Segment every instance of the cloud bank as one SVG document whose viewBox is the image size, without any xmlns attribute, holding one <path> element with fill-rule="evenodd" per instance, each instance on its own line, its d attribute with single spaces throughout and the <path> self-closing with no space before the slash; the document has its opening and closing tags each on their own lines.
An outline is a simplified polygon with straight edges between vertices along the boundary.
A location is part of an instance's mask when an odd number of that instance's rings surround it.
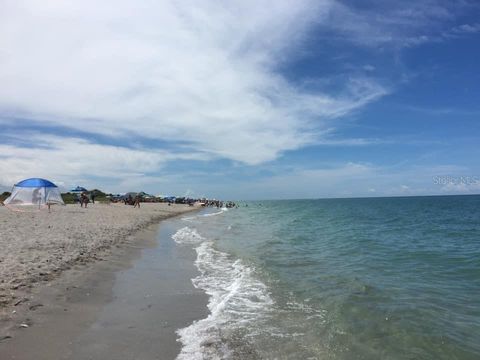
<svg viewBox="0 0 480 360">
<path fill-rule="evenodd" d="M 177 1 L 143 2 L 122 0 L 118 1 L 50 1 L 46 3 L 35 1 L 5 1 L 0 16 L 0 111 L 6 116 L 25 117 L 43 124 L 73 128 L 114 137 L 133 139 L 137 136 L 183 142 L 194 152 L 208 153 L 214 156 L 253 165 L 275 159 L 284 151 L 295 149 L 314 142 L 323 128 L 323 121 L 345 115 L 384 95 L 387 91 L 373 80 L 364 78 L 348 78 L 340 94 L 313 93 L 297 88 L 278 73 L 275 68 L 293 57 L 312 27 L 327 20 L 334 1 L 245 1 L 237 2 L 201 1 Z"/>
<path fill-rule="evenodd" d="M 290 65 L 310 52 L 309 46 L 315 44 L 315 56 L 333 57 L 323 42 L 338 42 L 340 47 L 357 47 L 368 50 L 409 47 L 438 39 L 446 40 L 479 33 L 479 23 L 450 24 L 458 8 L 469 6 L 467 0 L 458 3 L 435 0 L 395 2 L 373 1 L 371 6 L 360 7 L 356 2 L 328 0 L 228 1 L 135 1 L 131 0 L 81 1 L 53 1 L 5 0 L 0 13 L 0 125 L 10 130 L 0 135 L 0 157 L 2 164 L 0 184 L 11 184 L 25 177 L 44 176 L 69 185 L 105 180 L 116 191 L 143 184 L 154 184 L 169 176 L 161 171 L 172 161 L 225 161 L 234 165 L 261 165 L 279 158 L 283 153 L 310 145 L 355 146 L 382 143 L 381 139 L 358 138 L 337 140 L 332 133 L 337 121 L 379 99 L 391 90 L 375 79 L 376 65 L 364 65 L 363 76 L 352 70 L 320 78 L 313 72 L 307 75 L 313 84 L 321 84 L 335 78 L 332 92 L 320 86 L 309 87 L 284 72 Z M 316 183 L 353 176 L 365 181 L 365 186 L 376 173 L 376 168 L 348 161 L 336 169 L 299 170 L 293 175 L 271 177 L 261 184 L 265 189 L 276 187 L 280 193 L 293 182 L 314 189 Z"/>
<path fill-rule="evenodd" d="M 147 173 L 161 169 L 168 161 L 181 160 L 208 160 L 203 154 L 175 153 L 162 150 L 155 150 L 135 149 L 95 143 L 79 138 L 54 136 L 36 133 L 28 133 L 27 141 L 36 145 L 22 147 L 0 143 L 0 159 L 3 169 L 7 170 L 0 173 L 0 184 L 14 184 L 20 179 L 28 178 L 35 174 L 49 178 L 62 185 L 65 180 L 73 179 L 77 182 L 91 184 L 88 178 L 93 176 L 97 179 L 110 179 L 118 183 L 127 178 L 142 178 Z"/>
</svg>

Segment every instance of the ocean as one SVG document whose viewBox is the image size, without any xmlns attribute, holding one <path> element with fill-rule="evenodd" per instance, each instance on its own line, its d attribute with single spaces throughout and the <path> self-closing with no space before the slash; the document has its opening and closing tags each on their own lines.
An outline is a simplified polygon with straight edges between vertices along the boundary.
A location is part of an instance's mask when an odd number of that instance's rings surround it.
<svg viewBox="0 0 480 360">
<path fill-rule="evenodd" d="M 200 275 L 192 280 L 194 286 L 205 291 L 209 297 L 210 316 L 176 332 L 183 347 L 178 359 L 463 359 L 480 359 L 480 196 L 336 199 L 241 202 L 236 209 L 207 209 L 198 214 L 183 218 L 181 226 L 173 236 L 178 245 L 194 247 L 197 257 L 195 263 Z"/>
</svg>

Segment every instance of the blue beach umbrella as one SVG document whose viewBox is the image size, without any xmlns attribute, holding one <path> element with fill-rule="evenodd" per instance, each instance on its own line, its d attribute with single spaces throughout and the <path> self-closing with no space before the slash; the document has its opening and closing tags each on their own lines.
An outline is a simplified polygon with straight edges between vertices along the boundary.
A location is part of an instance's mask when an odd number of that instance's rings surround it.
<svg viewBox="0 0 480 360">
<path fill-rule="evenodd" d="M 40 178 L 30 178 L 21 181 L 13 186 L 18 187 L 24 187 L 28 188 L 29 187 L 33 188 L 40 187 L 51 187 L 58 188 L 55 184 L 48 180 Z"/>
<path fill-rule="evenodd" d="M 78 186 L 74 189 L 70 190 L 70 192 L 88 192 L 86 191 L 88 190 L 83 187 Z"/>
</svg>

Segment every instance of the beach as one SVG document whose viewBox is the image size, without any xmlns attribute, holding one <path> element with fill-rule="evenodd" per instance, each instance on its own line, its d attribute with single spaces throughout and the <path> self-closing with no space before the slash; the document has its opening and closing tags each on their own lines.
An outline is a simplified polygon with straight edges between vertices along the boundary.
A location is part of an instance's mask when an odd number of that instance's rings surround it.
<svg viewBox="0 0 480 360">
<path fill-rule="evenodd" d="M 153 222 L 145 218 L 145 226 L 137 224 L 138 231 L 132 232 L 106 251 L 92 251 L 98 261 L 77 261 L 42 285 L 31 283 L 15 290 L 16 298 L 10 302 L 0 341 L 0 358 L 29 360 L 70 359 L 131 359 L 140 360 L 163 359 L 193 360 L 202 359 L 404 359 L 408 358 L 477 360 L 480 350 L 477 339 L 480 329 L 478 292 L 480 288 L 478 243 L 480 196 L 432 197 L 269 201 L 252 201 L 231 209 L 211 207 L 193 213 Z M 134 210 L 122 205 L 118 213 Z"/>
<path fill-rule="evenodd" d="M 164 203 L 144 203 L 139 210 L 122 204 L 92 204 L 87 208 L 71 205 L 53 207 L 51 213 L 40 211 L 27 213 L 13 212 L 4 207 L 0 207 L 0 298 L 1 320 L 0 339 L 8 340 L 12 331 L 20 326 L 30 326 L 23 323 L 19 324 L 20 313 L 37 309 L 31 298 L 53 281 L 57 281 L 70 269 L 76 269 L 80 266 L 87 269 L 100 260 L 108 260 L 116 248 L 127 250 L 136 245 L 135 235 L 165 219 L 197 209 L 186 205 L 176 205 L 168 206 Z"/>
</svg>

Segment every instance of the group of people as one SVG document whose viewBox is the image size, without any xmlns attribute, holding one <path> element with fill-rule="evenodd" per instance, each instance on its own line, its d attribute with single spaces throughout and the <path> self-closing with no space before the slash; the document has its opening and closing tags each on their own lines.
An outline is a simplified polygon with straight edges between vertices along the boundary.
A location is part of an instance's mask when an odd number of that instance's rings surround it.
<svg viewBox="0 0 480 360">
<path fill-rule="evenodd" d="M 133 205 L 135 209 L 136 207 L 140 208 L 140 204 L 141 196 L 139 195 L 135 195 L 137 196 L 133 197 L 130 195 L 128 195 L 128 197 L 124 199 L 125 206 L 126 205 Z"/>
<path fill-rule="evenodd" d="M 231 208 L 238 207 L 238 205 L 237 205 L 233 202 L 232 201 L 224 202 L 220 200 L 204 200 L 203 202 L 203 206 L 215 207 L 220 208 L 226 207 L 227 208 Z"/>
<path fill-rule="evenodd" d="M 220 200 L 198 199 L 197 200 L 188 198 L 180 198 L 176 200 L 169 200 L 168 203 L 169 207 L 173 203 L 180 203 L 187 204 L 193 206 L 197 201 L 203 206 L 222 208 L 224 207 L 229 208 L 234 208 L 239 206 L 232 201 L 224 202 Z M 125 205 L 133 205 L 134 208 L 140 208 L 140 204 L 142 200 L 142 196 L 140 194 L 130 193 L 126 195 L 119 199 L 119 200 L 124 202 Z M 85 191 L 77 195 L 77 200 L 81 207 L 87 208 L 89 202 L 95 203 L 95 195 L 94 191 L 89 194 Z"/>
<path fill-rule="evenodd" d="M 87 206 L 90 200 L 89 197 L 86 192 L 82 192 L 78 197 L 78 201 L 79 201 L 81 207 L 83 207 L 87 208 Z M 91 195 L 92 203 L 94 203 L 95 198 L 93 194 Z"/>
<path fill-rule="evenodd" d="M 89 202 L 92 201 L 93 205 L 95 202 L 95 195 L 93 192 L 88 195 L 87 192 L 82 192 L 81 194 L 77 195 L 77 200 L 81 207 L 87 208 Z M 133 205 L 135 209 L 136 208 L 140 208 L 141 195 L 137 195 L 133 198 L 132 195 L 128 195 L 123 201 L 124 201 L 125 205 Z"/>
</svg>

